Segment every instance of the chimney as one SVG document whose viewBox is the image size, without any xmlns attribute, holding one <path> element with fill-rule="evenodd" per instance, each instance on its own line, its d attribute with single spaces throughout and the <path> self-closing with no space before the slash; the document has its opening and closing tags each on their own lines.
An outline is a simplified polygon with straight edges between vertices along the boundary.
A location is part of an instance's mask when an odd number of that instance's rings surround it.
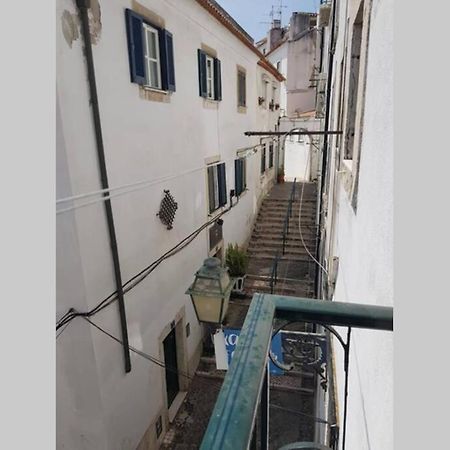
<svg viewBox="0 0 450 450">
<path fill-rule="evenodd" d="M 267 38 L 268 47 L 268 51 L 272 50 L 280 41 L 282 39 L 284 35 L 283 30 L 281 27 L 281 20 L 279 19 L 273 19 L 272 26 L 268 34 L 268 40 Z"/>
<path fill-rule="evenodd" d="M 311 25 L 310 22 L 311 17 L 311 13 L 294 12 L 291 17 L 290 21 L 289 34 L 289 39 L 291 40 L 295 38 L 299 34 L 309 29 Z"/>
</svg>

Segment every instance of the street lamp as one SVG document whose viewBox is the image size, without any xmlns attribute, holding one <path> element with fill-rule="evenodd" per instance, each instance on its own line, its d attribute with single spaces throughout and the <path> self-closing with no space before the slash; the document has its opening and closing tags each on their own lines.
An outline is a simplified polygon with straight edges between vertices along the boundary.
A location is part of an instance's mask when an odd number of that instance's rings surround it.
<svg viewBox="0 0 450 450">
<path fill-rule="evenodd" d="M 221 324 L 228 308 L 229 299 L 232 287 L 234 282 L 230 277 L 227 269 L 222 267 L 219 258 L 211 257 L 204 260 L 202 267 L 196 272 L 194 281 L 186 292 L 191 297 L 197 317 L 200 322 L 215 324 Z"/>
</svg>

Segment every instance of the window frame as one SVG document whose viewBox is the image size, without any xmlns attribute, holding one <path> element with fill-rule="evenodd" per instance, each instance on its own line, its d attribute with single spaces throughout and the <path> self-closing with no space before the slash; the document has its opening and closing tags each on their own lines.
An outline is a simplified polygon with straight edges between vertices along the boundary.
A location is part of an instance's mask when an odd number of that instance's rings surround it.
<svg viewBox="0 0 450 450">
<path fill-rule="evenodd" d="M 161 56 L 160 49 L 160 41 L 159 30 L 145 21 L 143 21 L 142 25 L 143 29 L 144 39 L 144 63 L 146 78 L 146 84 L 143 86 L 153 89 L 162 90 Z M 155 62 L 157 66 L 157 86 L 151 85 L 151 75 L 150 66 L 152 62 Z M 155 41 L 155 46 L 156 58 L 152 58 L 150 55 L 149 40 L 148 38 L 149 34 L 153 34 Z"/>
<path fill-rule="evenodd" d="M 237 72 L 237 99 L 238 107 L 243 107 L 244 109 L 247 105 L 246 102 L 247 98 L 246 85 L 246 72 L 238 67 Z"/>
<path fill-rule="evenodd" d="M 244 194 L 247 190 L 247 161 L 245 157 L 239 157 L 241 158 L 236 158 L 235 163 L 235 194 L 238 198 Z M 236 168 L 236 162 L 241 163 L 240 176 L 241 174 L 241 180 L 238 179 Z M 240 193 L 238 187 L 239 183 L 241 184 L 241 189 Z"/>
<path fill-rule="evenodd" d="M 208 214 L 212 215 L 221 208 L 227 205 L 228 199 L 227 200 L 226 183 L 226 167 L 225 162 L 219 162 L 207 165 L 207 194 Z M 222 194 L 224 200 L 221 204 L 221 182 L 219 172 L 219 166 L 223 166 L 224 178 L 224 192 Z M 210 170 L 212 170 L 212 176 L 210 176 Z M 211 187 L 210 182 L 212 180 L 213 185 Z M 213 196 L 212 198 L 211 193 Z"/>
<path fill-rule="evenodd" d="M 267 145 L 265 142 L 262 146 L 261 153 L 261 162 L 260 171 L 261 175 L 264 175 L 267 169 L 266 153 L 266 149 Z"/>
<path fill-rule="evenodd" d="M 274 167 L 274 144 L 272 141 L 269 145 L 269 157 L 268 168 L 270 169 Z"/>
<path fill-rule="evenodd" d="M 206 54 L 205 60 L 206 82 L 206 90 L 207 94 L 206 98 L 210 100 L 215 100 L 215 74 L 214 61 L 214 57 L 210 56 L 211 55 Z M 208 62 L 210 62 L 210 78 L 208 75 Z M 211 94 L 210 96 L 209 87 L 209 83 L 210 82 L 211 90 Z"/>
</svg>

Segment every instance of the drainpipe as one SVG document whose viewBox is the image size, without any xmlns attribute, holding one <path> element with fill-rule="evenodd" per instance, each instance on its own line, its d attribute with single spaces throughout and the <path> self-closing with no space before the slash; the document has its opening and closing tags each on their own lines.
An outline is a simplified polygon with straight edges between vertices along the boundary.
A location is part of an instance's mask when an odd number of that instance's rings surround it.
<svg viewBox="0 0 450 450">
<path fill-rule="evenodd" d="M 93 59 L 91 37 L 89 27 L 88 10 L 90 7 L 90 0 L 77 0 L 76 3 L 78 8 L 82 26 L 82 32 L 85 45 L 85 53 L 90 95 L 98 158 L 102 189 L 109 189 L 103 142 L 98 100 Z M 120 264 L 117 245 L 113 215 L 110 199 L 106 199 L 104 202 L 113 262 L 118 300 L 125 366 L 125 370 L 127 373 L 131 371 L 131 366 L 127 327 Z M 104 194 L 105 198 L 108 194 L 107 190 Z"/>
<path fill-rule="evenodd" d="M 320 248 L 321 242 L 321 229 L 323 217 L 323 209 L 322 198 L 325 187 L 325 182 L 328 157 L 328 133 L 324 134 L 322 157 L 321 180 L 319 194 L 319 217 L 316 244 L 316 259 L 321 262 L 322 261 Z M 330 111 L 330 102 L 333 66 L 334 54 L 334 31 L 336 11 L 336 0 L 333 0 L 333 9 L 331 31 L 330 37 L 328 69 L 327 80 L 326 103 L 324 131 L 329 131 Z M 321 276 L 320 268 L 316 271 L 315 278 L 315 292 L 316 298 L 321 298 L 321 292 L 322 276 Z"/>
</svg>

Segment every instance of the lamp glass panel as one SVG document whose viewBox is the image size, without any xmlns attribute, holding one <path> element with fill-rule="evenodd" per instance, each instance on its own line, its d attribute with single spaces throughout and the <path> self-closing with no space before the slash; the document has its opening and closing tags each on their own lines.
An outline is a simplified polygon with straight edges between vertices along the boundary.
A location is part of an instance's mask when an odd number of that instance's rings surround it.
<svg viewBox="0 0 450 450">
<path fill-rule="evenodd" d="M 199 295 L 192 295 L 193 301 L 194 302 L 199 320 L 205 322 L 220 323 L 221 321 L 220 313 L 222 301 L 222 299 L 218 297 L 218 298 L 211 297 Z"/>
<path fill-rule="evenodd" d="M 195 284 L 195 291 L 209 292 L 215 294 L 219 295 L 222 293 L 221 292 L 218 279 L 211 279 L 198 277 Z"/>
</svg>

